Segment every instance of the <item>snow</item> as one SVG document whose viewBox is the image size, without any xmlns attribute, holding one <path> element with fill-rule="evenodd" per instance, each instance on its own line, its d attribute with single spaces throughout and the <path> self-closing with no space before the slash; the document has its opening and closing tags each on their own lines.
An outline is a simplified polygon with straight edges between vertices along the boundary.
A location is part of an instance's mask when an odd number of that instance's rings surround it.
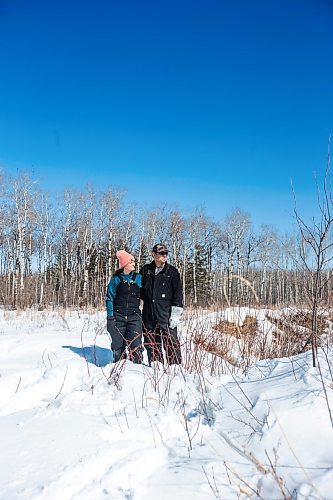
<svg viewBox="0 0 333 500">
<path fill-rule="evenodd" d="M 333 384 L 325 354 L 320 350 L 321 377 L 318 368 L 312 368 L 310 351 L 290 358 L 263 360 L 253 365 L 245 375 L 240 372 L 213 375 L 207 370 L 189 373 L 182 367 L 163 368 L 160 364 L 151 368 L 129 362 L 112 363 L 109 341 L 105 331 L 105 317 L 103 313 L 85 314 L 74 312 L 45 312 L 29 311 L 21 314 L 1 311 L 0 316 L 0 427 L 1 456 L 0 465 L 0 499 L 72 500 L 127 499 L 139 500 L 264 498 L 333 499 L 333 431 L 324 390 L 325 386 L 329 405 L 333 409 Z M 262 319 L 261 332 L 266 329 L 265 314 L 257 312 L 257 317 Z M 224 316 L 235 320 L 237 314 L 229 309 Z M 214 315 L 209 314 L 206 322 L 213 321 Z M 244 320 L 243 312 L 238 321 Z"/>
</svg>

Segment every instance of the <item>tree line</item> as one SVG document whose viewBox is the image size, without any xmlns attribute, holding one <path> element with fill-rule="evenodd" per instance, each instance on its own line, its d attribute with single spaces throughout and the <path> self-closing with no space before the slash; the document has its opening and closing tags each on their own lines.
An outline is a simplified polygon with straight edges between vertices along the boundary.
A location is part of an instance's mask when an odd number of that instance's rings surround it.
<svg viewBox="0 0 333 500">
<path fill-rule="evenodd" d="M 255 231 L 248 213 L 234 207 L 222 220 L 214 220 L 199 208 L 186 215 L 178 207 L 160 204 L 155 208 L 144 208 L 126 200 L 124 191 L 111 187 L 101 191 L 90 185 L 83 190 L 66 189 L 62 194 L 52 196 L 41 188 L 29 173 L 20 173 L 14 177 L 2 175 L 0 181 L 0 259 L 1 305 L 7 308 L 43 307 L 51 306 L 104 308 L 105 292 L 109 279 L 117 268 L 116 250 L 124 249 L 134 254 L 137 260 L 137 270 L 151 258 L 151 250 L 154 243 L 163 241 L 170 250 L 169 261 L 180 270 L 186 305 L 207 307 L 211 305 L 248 305 L 256 303 L 268 305 L 300 304 L 306 302 L 309 291 L 309 278 L 307 269 L 299 264 L 301 242 L 297 234 L 280 234 L 272 227 L 266 225 Z M 329 279 L 321 292 L 325 299 L 330 298 Z"/>
</svg>

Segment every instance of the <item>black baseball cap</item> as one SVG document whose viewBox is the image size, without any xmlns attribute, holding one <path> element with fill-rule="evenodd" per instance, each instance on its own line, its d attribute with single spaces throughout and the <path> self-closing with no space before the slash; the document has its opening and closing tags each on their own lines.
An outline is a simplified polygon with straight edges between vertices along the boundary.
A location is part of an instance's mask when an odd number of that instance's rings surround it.
<svg viewBox="0 0 333 500">
<path fill-rule="evenodd" d="M 168 252 L 168 250 L 165 244 L 159 243 L 154 245 L 152 251 L 154 253 L 164 252 Z"/>
</svg>

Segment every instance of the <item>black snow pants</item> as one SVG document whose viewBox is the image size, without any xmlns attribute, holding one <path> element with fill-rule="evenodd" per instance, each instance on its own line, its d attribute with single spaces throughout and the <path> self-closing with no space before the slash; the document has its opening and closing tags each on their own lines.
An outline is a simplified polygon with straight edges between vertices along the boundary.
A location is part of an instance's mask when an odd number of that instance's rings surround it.
<svg viewBox="0 0 333 500">
<path fill-rule="evenodd" d="M 177 364 L 181 364 L 181 348 L 177 333 L 177 328 L 172 328 L 168 327 L 164 328 L 157 324 L 154 330 L 146 330 L 144 333 L 144 343 L 147 353 L 149 365 L 151 365 L 151 361 L 160 361 L 163 365 L 163 359 L 162 342 L 165 352 L 167 365 Z"/>
<path fill-rule="evenodd" d="M 138 313 L 134 313 L 127 316 L 120 315 L 116 311 L 114 315 L 115 319 L 115 327 L 111 335 L 112 337 L 112 343 L 111 347 L 114 355 L 114 362 L 116 362 L 127 357 L 126 352 L 126 346 L 128 351 L 128 358 L 135 363 L 142 363 L 142 344 L 141 340 L 142 336 L 142 324 L 141 315 Z"/>
</svg>

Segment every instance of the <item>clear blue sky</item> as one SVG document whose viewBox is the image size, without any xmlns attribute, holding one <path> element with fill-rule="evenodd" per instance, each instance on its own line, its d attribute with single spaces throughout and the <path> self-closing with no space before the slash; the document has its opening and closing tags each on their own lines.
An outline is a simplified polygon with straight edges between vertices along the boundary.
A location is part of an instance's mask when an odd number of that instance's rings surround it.
<svg viewBox="0 0 333 500">
<path fill-rule="evenodd" d="M 42 186 L 49 190 L 60 191 L 65 187 L 82 188 L 87 181 L 103 188 L 111 184 L 128 188 L 128 199 L 147 205 L 166 202 L 176 203 L 185 209 L 205 204 L 208 214 L 220 218 L 235 205 L 250 213 L 255 223 L 272 223 L 283 229 L 289 226 L 292 207 L 290 176 L 305 210 L 312 210 L 308 197 L 315 191 L 313 174 L 325 169 L 328 136 L 333 126 L 333 2 L 329 0 L 214 0 L 124 1 L 48 1 L 0 0 L 0 164 L 7 170 L 23 169 L 32 170 L 42 178 Z"/>
</svg>

